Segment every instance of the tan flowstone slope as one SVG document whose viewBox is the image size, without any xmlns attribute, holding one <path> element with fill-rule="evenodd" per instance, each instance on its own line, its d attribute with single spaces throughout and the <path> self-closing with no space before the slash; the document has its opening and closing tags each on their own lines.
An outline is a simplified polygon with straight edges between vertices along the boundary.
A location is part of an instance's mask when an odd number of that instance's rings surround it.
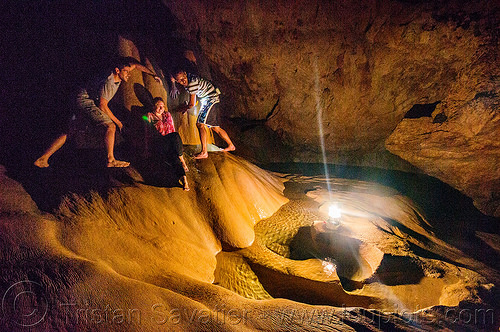
<svg viewBox="0 0 500 332">
<path fill-rule="evenodd" d="M 434 305 L 456 305 L 462 300 L 482 301 L 476 290 L 488 288 L 486 279 L 467 268 L 458 269 L 454 264 L 418 256 L 409 248 L 412 243 L 446 256 L 449 262 L 458 258 L 459 253 L 431 236 L 424 221 L 406 215 L 413 205 L 390 189 L 363 183 L 351 183 L 342 188 L 353 187 L 355 192 L 339 190 L 334 194 L 350 213 L 345 217 L 342 236 L 364 243 L 371 250 L 359 252 L 371 268 L 368 274 L 361 273 L 350 283 L 344 279 L 350 270 L 341 271 L 344 262 L 353 262 L 351 255 L 343 260 L 333 252 L 316 251 L 315 256 L 298 257 L 309 252 L 301 250 L 307 243 L 296 234 L 326 217 L 319 206 L 326 198 L 324 189 L 317 188 L 306 196 L 303 189 L 326 184 L 324 180 L 296 179 L 296 193 L 291 201 L 283 195 L 283 179 L 237 157 L 224 153 L 211 153 L 210 159 L 190 163 L 191 191 L 186 192 L 179 188 L 161 188 L 138 182 L 113 188 L 106 195 L 68 196 L 55 215 L 40 212 L 20 184 L 1 173 L 1 288 L 4 293 L 1 326 L 10 331 L 24 331 L 28 325 L 35 330 L 165 331 L 260 330 L 350 331 L 360 328 L 418 330 L 441 326 L 455 327 L 457 323 L 449 320 L 437 321 L 426 319 L 433 316 L 444 317 L 437 306 L 414 314 L 419 327 L 397 313 L 405 308 L 407 313 Z M 411 271 L 397 273 L 387 255 L 407 256 L 405 267 L 424 274 L 413 280 L 400 280 L 411 276 Z M 326 273 L 322 255 L 332 255 L 338 265 L 338 272 Z M 353 212 L 360 209 L 379 216 L 368 219 Z M 370 252 L 384 252 L 382 262 L 379 255 L 371 256 Z M 399 221 L 390 223 L 381 216 Z M 139 177 L 132 169 L 128 175 Z"/>
</svg>

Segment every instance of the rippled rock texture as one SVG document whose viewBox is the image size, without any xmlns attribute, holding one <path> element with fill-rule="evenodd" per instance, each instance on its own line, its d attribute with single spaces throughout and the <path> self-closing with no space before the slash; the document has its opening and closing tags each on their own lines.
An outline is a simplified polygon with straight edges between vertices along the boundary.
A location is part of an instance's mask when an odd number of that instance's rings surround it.
<svg viewBox="0 0 500 332">
<path fill-rule="evenodd" d="M 239 158 L 221 153 L 212 153 L 209 159 L 190 163 L 191 190 L 153 186 L 143 182 L 133 169 L 104 172 L 115 184 L 103 192 L 67 195 L 54 214 L 42 212 L 37 207 L 43 197 L 31 197 L 20 183 L 8 177 L 5 168 L 0 166 L 0 240 L 2 307 L 0 326 L 5 331 L 60 331 L 71 330 L 114 331 L 241 331 L 331 331 L 390 330 L 413 331 L 476 329 L 493 330 L 498 326 L 498 315 L 493 306 L 498 274 L 496 266 L 498 234 L 481 233 L 486 242 L 470 240 L 473 246 L 454 245 L 435 236 L 432 221 L 423 218 L 417 205 L 394 189 L 365 181 L 296 176 L 278 177 Z M 342 205 L 342 224 L 336 229 L 320 229 L 327 217 L 324 211 L 333 199 Z M 71 173 L 75 178 L 87 176 L 84 170 L 74 169 Z M 39 184 L 49 194 L 52 189 Z M 478 320 L 467 320 L 473 313 Z"/>
</svg>

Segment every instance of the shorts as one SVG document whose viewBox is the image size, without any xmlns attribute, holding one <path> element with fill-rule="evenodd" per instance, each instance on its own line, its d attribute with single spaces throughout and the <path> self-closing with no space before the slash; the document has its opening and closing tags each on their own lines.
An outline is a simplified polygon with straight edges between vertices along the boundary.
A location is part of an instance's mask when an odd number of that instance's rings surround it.
<svg viewBox="0 0 500 332">
<path fill-rule="evenodd" d="M 211 112 L 212 107 L 220 101 L 219 96 L 215 96 L 217 97 L 208 98 L 200 100 L 201 104 L 199 113 L 197 119 L 197 123 L 201 123 L 205 124 L 209 127 L 216 126 L 218 126 L 217 116 L 216 112 Z"/>
<path fill-rule="evenodd" d="M 77 106 L 82 110 L 83 114 L 89 118 L 92 122 L 98 125 L 103 125 L 108 124 L 113 122 L 111 118 L 106 114 L 98 107 L 96 106 L 95 101 L 90 98 L 87 91 L 85 89 L 81 89 L 77 96 Z"/>
</svg>

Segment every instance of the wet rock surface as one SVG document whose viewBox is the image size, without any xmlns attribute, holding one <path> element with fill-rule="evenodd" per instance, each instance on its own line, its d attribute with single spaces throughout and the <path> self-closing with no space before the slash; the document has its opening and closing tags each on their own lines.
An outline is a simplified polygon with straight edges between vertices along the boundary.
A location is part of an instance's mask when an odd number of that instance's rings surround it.
<svg viewBox="0 0 500 332">
<path fill-rule="evenodd" d="M 71 194 L 63 184 L 35 182 L 51 174 L 16 175 L 23 185 L 9 177 L 3 167 L 0 178 L 2 194 L 0 202 L 2 273 L 0 288 L 6 290 L 4 312 L 0 326 L 12 331 L 23 331 L 18 323 L 35 324 L 34 330 L 67 329 L 154 331 L 160 326 L 170 330 L 205 329 L 233 330 L 235 326 L 252 330 L 299 329 L 307 331 L 321 331 L 384 328 L 406 330 L 427 330 L 439 328 L 492 328 L 499 321 L 491 306 L 497 297 L 498 234 L 485 227 L 456 219 L 452 234 L 445 234 L 439 218 L 426 219 L 414 203 L 394 189 L 365 181 L 294 175 L 279 178 L 239 158 L 218 152 L 210 154 L 209 160 L 189 162 L 191 191 L 148 184 L 133 170 L 115 170 L 87 188 L 98 174 L 87 169 L 67 169 L 82 185 L 81 192 Z M 342 226 L 320 238 L 304 237 L 294 244 L 301 230 L 327 218 L 325 211 L 331 198 L 343 204 Z M 23 310 L 38 309 L 33 322 L 17 316 L 11 301 L 27 290 L 38 298 L 23 298 Z M 41 186 L 48 197 L 61 197 L 60 205 L 52 214 L 38 210 L 37 204 L 44 201 L 44 195 L 33 195 L 34 186 Z M 450 315 L 474 314 L 479 311 L 485 315 L 472 326 L 470 321 L 455 320 Z M 108 320 L 98 325 L 94 314 L 108 309 Z M 402 188 L 415 188 L 410 181 L 402 181 Z M 119 316 L 132 309 L 135 316 Z M 22 187 L 30 187 L 31 197 Z M 54 175 L 66 174 L 61 168 Z M 79 316 L 84 310 L 88 316 Z"/>
</svg>

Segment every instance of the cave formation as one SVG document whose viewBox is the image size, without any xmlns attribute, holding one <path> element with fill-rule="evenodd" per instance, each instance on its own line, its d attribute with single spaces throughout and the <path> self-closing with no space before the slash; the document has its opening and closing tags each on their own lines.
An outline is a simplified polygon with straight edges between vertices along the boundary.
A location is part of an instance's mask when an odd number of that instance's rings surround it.
<svg viewBox="0 0 500 332">
<path fill-rule="evenodd" d="M 500 34 L 500 5 L 494 1 L 297 1 L 289 2 L 148 0 L 140 1 L 6 3 L 1 15 L 4 66 L 1 117 L 0 191 L 2 330 L 199 331 L 222 330 L 498 330 L 500 178 L 498 38 Z M 72 116 L 72 90 L 115 56 L 130 56 L 167 77 L 164 84 L 157 84 L 152 77 L 135 71 L 112 100 L 113 111 L 126 122 L 126 129 L 117 139 L 117 153 L 133 163 L 128 169 L 101 168 L 101 145 L 86 123 L 78 123 L 70 143 L 54 156 L 49 169 L 38 169 L 31 164 Z M 200 73 L 216 84 L 223 92 L 218 111 L 238 149 L 233 153 L 219 152 L 217 137 L 210 137 L 211 149 L 208 160 L 191 159 L 200 146 L 195 113 L 175 112 L 187 99 L 185 91 L 175 100 L 168 96 L 168 73 L 176 63 L 183 62 L 186 49 L 194 52 Z M 191 191 L 185 192 L 162 172 L 155 173 L 143 160 L 144 126 L 141 116 L 157 95 L 166 99 L 186 148 Z M 330 212 L 332 202 L 341 209 L 333 224 Z"/>
</svg>

